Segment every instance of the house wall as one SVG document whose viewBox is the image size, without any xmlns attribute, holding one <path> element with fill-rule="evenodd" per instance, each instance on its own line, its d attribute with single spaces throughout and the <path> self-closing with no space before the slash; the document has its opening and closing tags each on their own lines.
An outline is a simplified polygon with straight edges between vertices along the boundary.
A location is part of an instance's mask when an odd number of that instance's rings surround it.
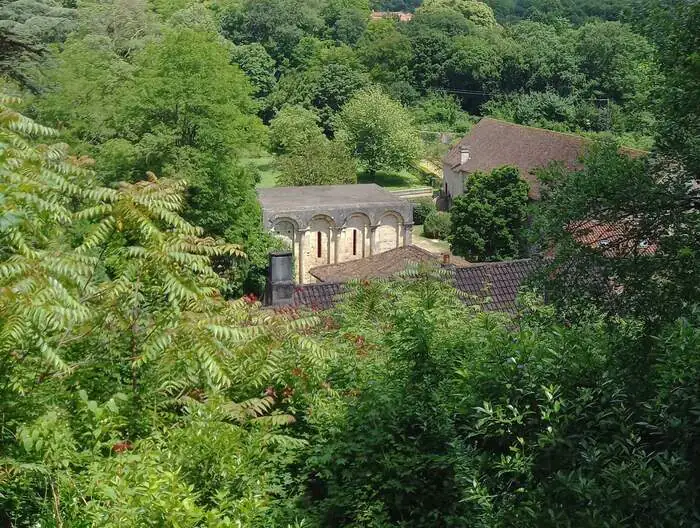
<svg viewBox="0 0 700 528">
<path fill-rule="evenodd" d="M 464 194 L 464 173 L 454 170 L 447 165 L 443 165 L 443 194 L 446 191 L 448 207 L 452 205 L 453 199 Z"/>
<path fill-rule="evenodd" d="M 265 211 L 265 223 L 271 231 L 284 240 L 294 255 L 296 267 L 296 279 L 301 285 L 317 281 L 308 273 L 313 267 L 356 260 L 411 244 L 412 240 L 412 205 L 407 202 L 397 210 L 392 207 L 370 206 L 365 208 L 330 210 L 319 214 L 286 212 L 276 214 Z"/>
</svg>

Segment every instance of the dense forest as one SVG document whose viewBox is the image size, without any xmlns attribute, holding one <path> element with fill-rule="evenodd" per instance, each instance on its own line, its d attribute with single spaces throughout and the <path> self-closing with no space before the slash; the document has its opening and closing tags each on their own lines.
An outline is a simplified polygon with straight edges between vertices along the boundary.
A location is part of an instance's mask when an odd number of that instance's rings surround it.
<svg viewBox="0 0 700 528">
<path fill-rule="evenodd" d="M 371 3 L 367 0 L 85 0 L 0 0 L 0 526 L 5 527 L 489 527 L 674 527 L 700 525 L 700 6 L 696 1 L 600 2 L 435 0 Z M 541 171 L 542 200 L 529 203 L 525 184 L 510 166 L 473 178 L 451 213 L 437 213 L 432 203 L 415 206 L 426 227 L 445 234 L 455 251 L 476 260 L 499 260 L 541 250 L 540 271 L 520 294 L 515 314 L 487 311 L 485 300 L 458 295 L 445 268 L 418 265 L 391 279 L 354 282 L 330 311 L 264 307 L 255 296 L 263 290 L 268 252 L 282 243 L 262 229 L 255 186 L 407 181 L 430 186 L 436 182 L 420 166 L 445 154 L 444 136 L 455 139 L 485 114 L 522 124 L 585 135 L 594 142 L 575 172 L 555 164 Z M 617 248 L 582 244 L 572 230 L 589 221 L 623 227 L 624 239 Z M 411 21 L 370 17 L 371 9 L 415 11 Z M 627 156 L 619 145 L 648 149 L 644 156 Z"/>
</svg>

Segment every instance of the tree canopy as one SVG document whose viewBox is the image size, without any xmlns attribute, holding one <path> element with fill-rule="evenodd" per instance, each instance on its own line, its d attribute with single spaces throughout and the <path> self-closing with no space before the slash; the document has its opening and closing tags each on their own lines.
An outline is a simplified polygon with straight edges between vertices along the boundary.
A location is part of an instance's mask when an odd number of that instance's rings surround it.
<svg viewBox="0 0 700 528">
<path fill-rule="evenodd" d="M 519 169 L 515 167 L 503 167 L 488 173 L 476 172 L 466 177 L 464 185 L 464 194 L 456 198 L 450 211 L 452 220 L 450 238 L 451 248 L 454 253 L 467 259 L 478 261 L 501 260 L 522 256 L 526 253 L 525 242 L 525 229 L 527 221 L 528 193 L 528 184 L 521 179 Z"/>
<path fill-rule="evenodd" d="M 0 89 L 26 98 L 0 96 L 0 526 L 371 528 L 695 526 L 700 516 L 700 342 L 698 134 L 698 3 L 677 0 L 634 6 L 631 1 L 469 0 L 381 0 L 81 1 L 15 0 L 0 5 Z M 431 202 L 415 212 L 428 232 L 452 232 L 453 251 L 475 261 L 467 270 L 416 263 L 394 277 L 344 283 L 330 310 L 263 306 L 253 294 L 263 291 L 268 252 L 281 244 L 261 227 L 255 185 L 352 183 L 359 171 L 409 171 L 417 157 L 437 158 L 483 114 L 589 136 L 589 147 L 575 171 L 552 165 L 539 173 L 542 200 L 527 209 L 527 187 L 513 167 L 472 176 L 451 214 L 434 212 Z M 506 313 L 492 310 L 519 279 L 508 272 L 524 264 L 536 269 Z M 416 9 L 412 20 L 370 18 L 369 9 Z M 477 262 L 522 256 L 525 250 L 541 253 L 526 263 Z M 482 276 L 483 292 L 465 280 Z"/>
<path fill-rule="evenodd" d="M 350 148 L 366 166 L 371 175 L 382 168 L 399 169 L 409 164 L 417 158 L 419 150 L 418 136 L 411 124 L 409 115 L 400 103 L 394 101 L 380 90 L 375 88 L 369 88 L 353 97 L 343 108 L 336 125 L 338 138 Z"/>
</svg>

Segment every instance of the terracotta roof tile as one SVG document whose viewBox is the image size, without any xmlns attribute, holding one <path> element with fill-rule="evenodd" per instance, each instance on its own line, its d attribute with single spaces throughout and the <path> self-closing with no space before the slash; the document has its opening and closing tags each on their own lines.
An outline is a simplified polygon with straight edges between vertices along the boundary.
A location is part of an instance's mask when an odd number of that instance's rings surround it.
<svg viewBox="0 0 700 528">
<path fill-rule="evenodd" d="M 302 306 L 315 311 L 325 310 L 331 308 L 337 300 L 339 294 L 343 292 L 344 288 L 344 284 L 340 283 L 319 283 L 315 284 L 300 285 L 295 289 L 293 297 L 293 305 L 298 307 Z"/>
<path fill-rule="evenodd" d="M 516 308 L 515 300 L 526 279 L 536 271 L 539 265 L 538 261 L 531 259 L 479 264 L 463 268 L 456 268 L 454 272 L 454 284 L 457 289 L 472 296 L 464 301 L 472 302 L 474 296 L 483 299 L 488 298 L 489 302 L 485 304 L 485 309 L 493 311 L 515 312 Z M 294 305 L 307 307 L 316 310 L 324 310 L 332 307 L 344 290 L 344 284 L 340 282 L 330 282 L 305 285 L 297 287 L 294 296 Z"/>
<path fill-rule="evenodd" d="M 630 220 L 613 223 L 602 222 L 595 220 L 588 220 L 569 225 L 568 229 L 578 243 L 596 249 L 601 249 L 604 255 L 608 257 L 622 257 L 636 254 L 646 256 L 656 254 L 657 246 L 653 241 L 645 240 L 638 242 L 640 236 L 636 231 L 634 222 Z"/>
<path fill-rule="evenodd" d="M 458 290 L 468 294 L 482 298 L 489 298 L 490 302 L 485 305 L 485 309 L 492 311 L 499 311 L 514 312 L 516 308 L 515 300 L 526 279 L 534 273 L 539 265 L 538 261 L 531 259 L 518 260 L 495 263 L 487 263 L 464 268 L 457 268 L 455 272 L 455 284 Z"/>
<path fill-rule="evenodd" d="M 419 247 L 410 245 L 385 252 L 363 259 L 341 263 L 321 266 L 311 269 L 309 273 L 322 282 L 344 282 L 354 279 L 368 279 L 392 276 L 404 270 L 409 263 L 433 262 L 437 263 L 441 262 L 441 257 Z"/>
</svg>

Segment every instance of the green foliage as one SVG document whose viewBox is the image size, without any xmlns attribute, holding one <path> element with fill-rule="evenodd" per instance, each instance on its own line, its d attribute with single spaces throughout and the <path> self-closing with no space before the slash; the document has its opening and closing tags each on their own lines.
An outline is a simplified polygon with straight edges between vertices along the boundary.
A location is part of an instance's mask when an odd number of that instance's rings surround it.
<svg viewBox="0 0 700 528">
<path fill-rule="evenodd" d="M 456 198 L 451 210 L 452 222 L 450 237 L 452 251 L 456 254 L 475 261 L 503 260 L 520 256 L 525 252 L 524 231 L 527 220 L 528 184 L 521 179 L 519 170 L 514 167 L 503 167 L 488 173 L 476 172 L 465 179 L 464 194 Z"/>
<path fill-rule="evenodd" d="M 259 97 L 265 97 L 272 91 L 276 83 L 275 72 L 275 61 L 269 55 L 261 44 L 257 43 L 238 46 L 234 48 L 232 55 L 232 61 L 239 66 L 247 76 L 255 89 L 255 95 Z"/>
<path fill-rule="evenodd" d="M 429 238 L 434 239 L 447 240 L 450 234 L 451 230 L 452 221 L 450 213 L 439 211 L 431 211 L 424 220 L 424 235 Z"/>
<path fill-rule="evenodd" d="M 277 397 L 275 387 L 294 383 L 289 373 L 292 367 L 310 369 L 329 356 L 300 333 L 316 322 L 290 314 L 277 316 L 266 313 L 253 300 L 225 301 L 217 289 L 225 284 L 212 267 L 212 259 L 245 258 L 239 248 L 202 235 L 202 231 L 178 215 L 184 204 L 184 183 L 150 176 L 149 180 L 108 189 L 96 186 L 94 174 L 85 168 L 87 160 L 67 157 L 66 146 L 38 144 L 36 136 L 56 134 L 13 111 L 4 98 L 0 110 L 0 185 L 3 251 L 0 255 L 0 389 L 3 420 L 0 439 L 4 458 L 0 462 L 0 507 L 4 522 L 20 525 L 47 524 L 118 526 L 164 525 L 269 526 L 275 523 L 270 505 L 278 499 L 285 466 L 304 442 L 284 435 L 281 428 L 295 421 L 287 411 L 291 396 Z"/>
<path fill-rule="evenodd" d="M 317 114 L 303 107 L 289 105 L 282 108 L 271 122 L 269 127 L 270 143 L 272 151 L 278 154 L 301 154 L 308 145 L 323 142 L 323 132 L 319 125 L 319 118 Z"/>
<path fill-rule="evenodd" d="M 254 114 L 255 106 L 250 96 L 250 88 L 239 68 L 230 64 L 230 54 L 216 35 L 185 28 L 166 31 L 162 39 L 148 44 L 128 61 L 119 58 L 108 48 L 91 46 L 90 38 L 70 41 L 59 55 L 57 68 L 47 74 L 55 80 L 56 89 L 37 102 L 40 115 L 50 122 L 67 124 L 66 136 L 85 153 L 96 156 L 96 172 L 103 182 L 110 183 L 122 180 L 138 181 L 149 171 L 186 180 L 188 184 L 185 218 L 205 228 L 206 233 L 245 245 L 254 243 L 259 236 L 258 206 L 254 190 L 254 177 L 237 160 L 242 149 L 255 147 L 262 139 L 262 126 Z"/>
<path fill-rule="evenodd" d="M 0 4 L 0 75 L 8 77 L 28 89 L 36 92 L 40 88 L 33 69 L 39 64 L 48 45 L 63 41 L 75 25 L 75 10 L 44 0 L 12 0 Z"/>
<path fill-rule="evenodd" d="M 689 170 L 697 176 L 700 172 L 700 110 L 698 92 L 700 84 L 700 62 L 698 58 L 698 28 L 700 7 L 695 3 L 672 1 L 651 2 L 651 15 L 646 29 L 660 49 L 660 65 L 666 81 L 659 98 L 656 110 L 660 123 L 656 140 L 664 150 L 676 158 L 682 159 Z"/>
<path fill-rule="evenodd" d="M 344 144 L 336 140 L 331 141 L 324 138 L 322 140 L 309 143 L 303 148 L 281 158 L 280 163 L 280 174 L 277 178 L 277 184 L 284 186 L 330 185 L 351 184 L 357 182 L 357 165 Z"/>
<path fill-rule="evenodd" d="M 481 313 L 477 308 L 465 309 L 443 281 L 435 281 L 435 270 L 413 270 L 403 280 L 355 285 L 334 315 L 339 327 L 332 336 L 342 349 L 330 375 L 329 396 L 314 400 L 313 414 L 307 420 L 315 441 L 310 443 L 302 474 L 313 476 L 306 493 L 316 526 L 325 526 L 523 526 L 599 526 L 604 523 L 659 527 L 689 522 L 697 512 L 693 453 L 685 451 L 696 432 L 694 426 L 677 425 L 690 436 L 665 435 L 673 426 L 657 413 L 668 402 L 665 390 L 642 396 L 639 383 L 669 387 L 678 382 L 689 401 L 696 395 L 692 381 L 678 371 L 659 379 L 657 370 L 682 355 L 695 369 L 697 352 L 697 325 L 686 321 L 671 325 L 660 340 L 648 340 L 637 323 L 619 320 L 607 325 L 595 314 L 565 326 L 557 324 L 553 312 L 531 297 L 524 301 L 516 326 L 501 314 Z M 658 363 L 631 377 L 628 362 L 643 356 L 660 358 Z M 687 412 L 679 408 L 671 413 L 677 418 Z M 585 501 L 586 508 L 573 507 Z"/>
<path fill-rule="evenodd" d="M 380 169 L 401 169 L 407 167 L 419 156 L 419 138 L 411 123 L 410 116 L 401 104 L 391 99 L 378 88 L 369 88 L 355 95 L 343 108 L 337 120 L 337 138 L 346 143 L 358 159 L 364 163 L 369 173 L 374 174 Z"/>
<path fill-rule="evenodd" d="M 413 221 L 414 225 L 423 225 L 428 216 L 434 212 L 436 212 L 436 207 L 435 203 L 432 198 L 422 198 L 413 202 Z"/>
<path fill-rule="evenodd" d="M 306 34 L 313 35 L 319 34 L 325 24 L 317 2 L 308 2 L 304 0 L 246 0 L 230 4 L 223 12 L 221 26 L 223 35 L 237 44 L 261 43 L 271 56 L 278 61 L 285 57 L 290 57 L 293 49 Z"/>
<path fill-rule="evenodd" d="M 391 20 L 372 21 L 357 46 L 357 55 L 369 70 L 373 80 L 377 82 L 391 83 L 401 79 L 408 80 L 410 76 L 410 68 L 413 55 L 410 40 L 407 36 L 400 32 L 395 22 Z"/>
<path fill-rule="evenodd" d="M 553 247 L 556 258 L 552 265 L 552 299 L 559 298 L 562 305 L 571 307 L 594 304 L 607 313 L 631 314 L 651 322 L 666 321 L 690 310 L 700 297 L 696 274 L 699 252 L 697 232 L 699 228 L 700 212 L 691 205 L 698 200 L 698 190 L 689 185 L 692 175 L 677 161 L 662 157 L 647 159 L 619 153 L 615 144 L 606 143 L 593 148 L 586 158 L 583 170 L 569 174 L 555 167 L 544 174 L 543 200 L 539 208 L 537 227 L 534 236 L 545 246 Z M 593 236 L 593 243 L 586 242 L 597 225 L 602 226 L 602 235 Z M 604 277 L 614 277 L 615 288 L 609 288 Z M 584 270 L 597 269 L 599 273 L 581 275 Z M 660 312 L 659 306 L 667 307 Z"/>
<path fill-rule="evenodd" d="M 424 0 L 419 11 L 424 12 L 431 10 L 447 9 L 456 11 L 461 14 L 468 20 L 477 26 L 488 27 L 492 27 L 496 26 L 496 20 L 492 9 L 486 3 L 475 0 Z"/>
</svg>

